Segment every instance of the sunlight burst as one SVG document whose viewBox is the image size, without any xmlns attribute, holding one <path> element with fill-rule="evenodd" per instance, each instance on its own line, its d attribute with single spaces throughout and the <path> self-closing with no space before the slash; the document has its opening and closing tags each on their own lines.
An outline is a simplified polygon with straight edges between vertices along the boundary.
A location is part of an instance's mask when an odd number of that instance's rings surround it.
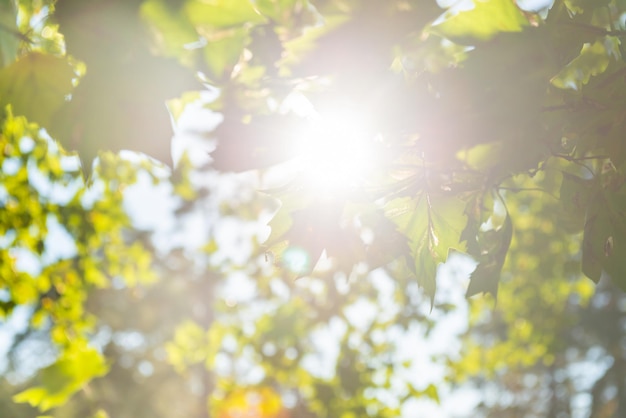
<svg viewBox="0 0 626 418">
<path fill-rule="evenodd" d="M 368 125 L 368 116 L 355 110 L 354 106 L 336 104 L 322 109 L 312 110 L 307 116 L 310 122 L 306 129 L 298 133 L 297 168 L 300 177 L 306 185 L 318 191 L 335 194 L 348 191 L 363 185 L 368 176 L 377 165 L 377 156 L 375 150 L 375 138 L 373 132 Z"/>
</svg>

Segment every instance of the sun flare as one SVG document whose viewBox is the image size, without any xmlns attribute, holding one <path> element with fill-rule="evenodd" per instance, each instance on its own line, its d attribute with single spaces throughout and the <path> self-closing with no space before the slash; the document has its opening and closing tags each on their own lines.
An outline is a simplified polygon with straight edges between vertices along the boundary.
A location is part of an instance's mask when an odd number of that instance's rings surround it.
<svg viewBox="0 0 626 418">
<path fill-rule="evenodd" d="M 375 148 L 376 138 L 368 123 L 368 116 L 361 112 L 357 111 L 355 106 L 337 103 L 319 110 L 308 106 L 306 117 L 310 123 L 298 133 L 297 148 L 295 152 L 298 175 L 306 185 L 320 192 L 333 193 L 340 193 L 362 186 L 369 175 L 378 163 Z"/>
</svg>

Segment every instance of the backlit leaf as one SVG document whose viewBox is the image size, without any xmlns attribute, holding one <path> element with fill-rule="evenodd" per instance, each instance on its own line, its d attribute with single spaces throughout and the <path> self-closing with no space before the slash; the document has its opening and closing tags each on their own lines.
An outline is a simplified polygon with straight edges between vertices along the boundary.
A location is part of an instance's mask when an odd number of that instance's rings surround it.
<svg viewBox="0 0 626 418">
<path fill-rule="evenodd" d="M 212 37 L 211 42 L 204 50 L 204 56 L 208 67 L 211 71 L 212 75 L 219 80 L 228 75 L 239 60 L 245 46 L 249 40 L 248 31 L 244 28 L 235 28 L 217 33 Z"/>
<path fill-rule="evenodd" d="M 14 114 L 26 116 L 29 121 L 36 122 L 44 126 L 49 124 L 72 90 L 72 80 L 75 76 L 73 69 L 65 58 L 35 52 L 24 56 L 12 64 L 0 70 L 0 105 L 3 107 L 11 103 Z"/>
<path fill-rule="evenodd" d="M 510 215 L 507 212 L 503 225 L 496 230 L 487 231 L 487 233 L 491 233 L 490 242 L 487 249 L 483 250 L 484 254 L 481 254 L 478 265 L 470 277 L 470 282 L 467 291 L 467 297 L 480 293 L 490 293 L 496 298 L 502 270 L 511 242 L 513 234 L 513 228 Z"/>
<path fill-rule="evenodd" d="M 607 273 L 622 289 L 626 289 L 626 243 L 623 238 L 626 234 L 626 197 L 625 193 L 607 194 L 598 191 L 593 195 L 588 208 L 585 223 L 582 250 L 582 270 L 585 275 L 596 282 L 600 280 L 603 271 Z"/>
<path fill-rule="evenodd" d="M 474 7 L 469 10 L 465 10 L 447 17 L 445 17 L 444 21 L 432 27 L 432 31 L 446 37 L 453 39 L 469 37 L 484 40 L 489 39 L 498 33 L 503 32 L 519 32 L 529 25 L 528 20 L 512 0 L 474 0 Z"/>
<path fill-rule="evenodd" d="M 255 9 L 249 0 L 193 0 L 186 3 L 185 7 L 185 11 L 191 22 L 197 25 L 207 25 L 214 28 L 227 28 L 247 24 L 254 24 L 265 23 L 266 19 Z"/>
<path fill-rule="evenodd" d="M 40 386 L 33 387 L 17 394 L 13 397 L 15 402 L 25 402 L 43 411 L 62 405 L 77 391 L 92 379 L 106 374 L 108 368 L 102 355 L 93 348 L 85 347 L 79 345 L 71 348 L 65 353 L 53 364 L 43 369 L 39 374 Z"/>
<path fill-rule="evenodd" d="M 465 209 L 465 204 L 453 196 L 433 195 L 423 192 L 416 198 L 402 198 L 391 201 L 385 207 L 386 216 L 390 218 L 397 226 L 399 231 L 408 238 L 413 258 L 415 273 L 420 284 L 433 301 L 436 288 L 436 270 L 437 264 L 445 262 L 451 249 L 463 250 L 464 246 L 460 241 L 461 233 L 466 224 Z"/>
<path fill-rule="evenodd" d="M 190 49 L 184 47 L 199 40 L 199 36 L 195 28 L 185 14 L 180 10 L 173 10 L 165 0 L 149 0 L 143 2 L 140 9 L 140 13 L 142 18 L 147 21 L 155 33 L 154 38 L 160 51 L 167 56 L 175 56 L 184 61 L 188 59 L 190 54 Z"/>
<path fill-rule="evenodd" d="M 560 71 L 551 81 L 553 85 L 559 88 L 566 89 L 580 90 L 583 85 L 587 84 L 592 76 L 596 76 L 602 73 L 608 68 L 610 61 L 610 52 L 607 48 L 608 39 L 604 41 L 597 41 L 592 44 L 584 44 L 579 55 Z"/>
<path fill-rule="evenodd" d="M 255 4 L 259 11 L 264 15 L 269 17 L 275 21 L 282 22 L 286 20 L 291 14 L 291 10 L 298 2 L 298 0 L 256 0 Z"/>
<path fill-rule="evenodd" d="M 0 55 L 0 68 L 10 64 L 17 58 L 20 39 L 20 34 L 16 22 L 16 11 L 14 3 L 12 0 L 0 0 L 0 29 Z"/>
</svg>

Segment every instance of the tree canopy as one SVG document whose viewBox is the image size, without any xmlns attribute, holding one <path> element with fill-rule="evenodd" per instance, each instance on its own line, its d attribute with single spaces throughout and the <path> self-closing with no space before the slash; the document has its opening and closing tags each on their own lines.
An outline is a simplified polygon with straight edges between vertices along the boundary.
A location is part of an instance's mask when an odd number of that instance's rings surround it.
<svg viewBox="0 0 626 418">
<path fill-rule="evenodd" d="M 476 267 L 451 287 L 468 295 L 490 294 L 472 301 L 460 352 L 435 354 L 449 387 L 493 384 L 512 401 L 483 401 L 484 416 L 571 416 L 575 396 L 589 392 L 588 415 L 606 417 L 626 414 L 622 317 L 626 284 L 626 151 L 624 144 L 626 82 L 624 1 L 560 0 L 536 3 L 506 0 L 478 0 L 450 4 L 428 0 L 0 0 L 0 312 L 7 321 L 21 314 L 27 324 L 14 334 L 11 352 L 19 376 L 19 355 L 34 357 L 32 346 L 38 340 L 48 354 L 21 380 L 26 386 L 6 405 L 18 417 L 33 412 L 21 403 L 65 416 L 324 417 L 399 416 L 415 398 L 439 401 L 440 382 L 414 379 L 414 357 L 403 358 L 399 342 L 416 332 L 426 336 L 459 307 L 439 294 L 446 264 Z M 568 385 L 574 365 L 584 365 L 594 356 L 614 362 L 592 381 Z M 338 346 L 330 376 L 321 372 L 324 344 Z M 498 299 L 496 307 L 485 310 L 485 301 Z M 0 389 L 13 394 L 19 382 Z M 134 400 L 122 402 L 132 389 Z"/>
</svg>

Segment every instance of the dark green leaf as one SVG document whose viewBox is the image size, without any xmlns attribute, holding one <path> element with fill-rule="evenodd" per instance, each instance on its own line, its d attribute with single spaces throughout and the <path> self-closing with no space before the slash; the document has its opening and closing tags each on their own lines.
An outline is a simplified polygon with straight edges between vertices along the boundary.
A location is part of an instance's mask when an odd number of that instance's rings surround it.
<svg viewBox="0 0 626 418">
<path fill-rule="evenodd" d="M 586 214 L 582 251 L 582 270 L 585 275 L 596 282 L 600 280 L 603 270 L 621 287 L 626 289 L 626 243 L 623 238 L 626 234 L 626 196 L 623 192 L 612 194 L 607 194 L 598 190 L 592 197 Z"/>
<path fill-rule="evenodd" d="M 480 257 L 478 266 L 470 276 L 470 282 L 467 291 L 467 298 L 479 293 L 490 293 L 497 299 L 498 286 L 501 276 L 501 272 L 511 243 L 513 232 L 513 228 L 511 219 L 507 211 L 503 225 L 496 230 L 486 231 L 491 233 L 489 237 L 488 249 Z"/>
</svg>

